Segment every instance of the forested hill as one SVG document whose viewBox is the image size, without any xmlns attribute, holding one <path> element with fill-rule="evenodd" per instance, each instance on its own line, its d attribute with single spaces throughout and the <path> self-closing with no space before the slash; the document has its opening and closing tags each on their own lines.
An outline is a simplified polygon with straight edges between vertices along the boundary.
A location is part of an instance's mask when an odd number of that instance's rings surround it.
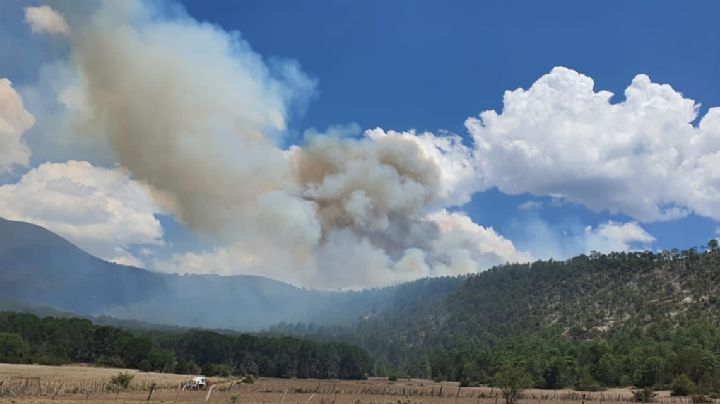
<svg viewBox="0 0 720 404">
<path fill-rule="evenodd" d="M 524 333 L 552 325 L 562 330 L 564 334 L 574 338 L 593 338 L 624 325 L 635 327 L 665 321 L 676 324 L 686 320 L 703 318 L 720 319 L 718 294 L 720 290 L 720 251 L 714 249 L 701 253 L 693 249 L 674 253 L 620 253 L 584 255 L 565 261 L 542 261 L 531 264 L 502 266 L 471 278 L 449 298 L 447 303 L 448 317 L 445 325 L 461 335 L 467 334 L 492 343 L 493 339 Z"/>
<path fill-rule="evenodd" d="M 720 252 L 714 242 L 707 248 L 663 253 L 639 252 L 582 255 L 566 261 L 542 261 L 529 264 L 504 265 L 467 278 L 458 289 L 398 310 L 386 310 L 371 318 L 359 320 L 351 327 L 284 328 L 283 332 L 304 331 L 316 338 L 344 341 L 362 346 L 375 358 L 376 372 L 486 381 L 509 357 L 524 364 L 533 372 L 537 385 L 564 386 L 577 384 L 584 374 L 586 382 L 612 385 L 624 382 L 643 385 L 641 365 L 631 363 L 630 353 L 634 348 L 649 350 L 662 346 L 665 352 L 644 352 L 642 357 L 663 358 L 665 362 L 683 357 L 677 350 L 688 344 L 702 346 L 702 356 L 720 376 L 720 298 Z M 569 374 L 563 382 L 548 382 L 543 374 L 553 359 L 566 360 Z M 602 355 L 616 349 L 617 371 L 608 380 L 597 368 Z M 667 382 L 681 371 L 664 362 L 667 372 L 656 372 Z M 703 336 L 689 341 L 680 337 L 688 328 Z M 604 344 L 592 357 L 581 353 L 600 342 Z M 696 373 L 696 382 L 702 381 Z"/>
</svg>

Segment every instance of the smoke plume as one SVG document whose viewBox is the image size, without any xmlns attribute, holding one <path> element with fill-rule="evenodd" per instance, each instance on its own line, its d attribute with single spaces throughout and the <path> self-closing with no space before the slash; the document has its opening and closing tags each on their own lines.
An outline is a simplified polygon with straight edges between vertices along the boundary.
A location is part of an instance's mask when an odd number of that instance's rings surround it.
<svg viewBox="0 0 720 404">
<path fill-rule="evenodd" d="M 296 62 L 288 61 L 269 65 L 237 34 L 193 19 L 176 10 L 171 14 L 140 2 L 106 1 L 87 19 L 74 19 L 66 33 L 71 45 L 70 62 L 80 78 L 71 91 L 82 104 L 74 110 L 79 127 L 90 133 L 106 137 L 121 165 L 156 192 L 156 200 L 192 230 L 215 236 L 219 247 L 209 252 L 179 254 L 168 260 L 155 262 L 155 269 L 182 272 L 247 273 L 269 276 L 316 287 L 361 287 L 381 285 L 427 276 L 473 272 L 497 263 L 529 259 L 503 237 L 472 222 L 465 214 L 443 209 L 465 203 L 478 185 L 472 153 L 458 137 L 371 129 L 358 137 L 342 137 L 320 133 L 308 134 L 302 143 L 284 150 L 280 145 L 293 111 L 298 110 L 314 92 L 314 81 L 301 71 Z"/>
<path fill-rule="evenodd" d="M 14 165 L 27 165 L 29 161 L 30 151 L 25 143 L 23 136 L 24 132 L 35 124 L 35 117 L 27 111 L 24 106 L 21 98 L 8 79 L 0 78 L 0 174 L 6 171 L 10 171 Z"/>
</svg>

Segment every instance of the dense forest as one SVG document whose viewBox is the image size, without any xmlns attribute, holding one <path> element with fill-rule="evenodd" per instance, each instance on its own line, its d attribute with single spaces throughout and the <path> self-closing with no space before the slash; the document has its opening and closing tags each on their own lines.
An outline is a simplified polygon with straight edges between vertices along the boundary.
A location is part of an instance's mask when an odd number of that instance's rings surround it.
<svg viewBox="0 0 720 404">
<path fill-rule="evenodd" d="M 139 330 L 131 331 L 109 326 L 96 326 L 86 319 L 72 318 L 38 317 L 32 314 L 0 312 L 0 362 L 19 363 L 63 364 L 73 362 L 93 363 L 105 366 L 136 368 L 142 370 L 180 373 L 184 374 L 231 375 L 281 377 L 358 379 L 365 377 L 370 368 L 370 362 L 367 354 L 359 348 L 340 343 L 319 343 L 296 338 L 264 337 L 240 334 L 234 335 L 198 330 L 184 332 Z"/>
<path fill-rule="evenodd" d="M 360 319 L 351 326 L 280 325 L 272 329 L 272 333 L 303 335 L 321 341 L 340 341 L 357 345 L 367 350 L 373 359 L 373 374 L 421 377 L 462 381 L 466 384 L 491 383 L 498 372 L 509 367 L 526 370 L 533 385 L 539 387 L 595 389 L 612 386 L 662 387 L 687 378 L 697 389 L 720 391 L 720 298 L 720 253 L 714 240 L 706 247 L 682 251 L 613 253 L 582 255 L 566 261 L 541 261 L 529 264 L 503 265 L 465 279 L 462 285 L 428 299 L 407 297 L 397 306 Z"/>
</svg>

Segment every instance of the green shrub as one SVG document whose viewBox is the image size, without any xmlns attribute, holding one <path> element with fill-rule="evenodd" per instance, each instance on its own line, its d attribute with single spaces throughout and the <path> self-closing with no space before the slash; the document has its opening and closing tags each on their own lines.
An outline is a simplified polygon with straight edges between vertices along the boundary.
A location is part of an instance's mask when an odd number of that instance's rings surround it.
<svg viewBox="0 0 720 404">
<path fill-rule="evenodd" d="M 29 353 L 30 349 L 27 343 L 23 340 L 21 336 L 17 334 L 7 333 L 0 333 L 0 362 L 9 363 L 25 363 L 29 357 Z"/>
<path fill-rule="evenodd" d="M 55 355 L 51 355 L 41 355 L 33 358 L 33 362 L 42 365 L 58 366 L 70 363 L 69 359 L 61 357 Z"/>
<path fill-rule="evenodd" d="M 211 363 L 202 368 L 202 372 L 207 376 L 213 376 L 228 377 L 232 374 L 232 369 L 230 366 L 223 364 L 217 364 Z"/>
<path fill-rule="evenodd" d="M 465 377 L 460 380 L 459 385 L 461 387 L 479 387 L 480 385 L 479 383 L 470 379 L 466 377 Z"/>
<path fill-rule="evenodd" d="M 670 387 L 672 396 L 688 396 L 695 393 L 697 389 L 695 384 L 686 374 L 681 374 L 675 378 L 672 382 Z"/>
<path fill-rule="evenodd" d="M 591 376 L 589 372 L 585 371 L 581 373 L 578 382 L 575 387 L 576 390 L 583 391 L 598 391 L 602 390 L 601 385 Z"/>
<path fill-rule="evenodd" d="M 635 390 L 631 393 L 633 393 L 634 401 L 639 402 L 645 403 L 654 402 L 656 397 L 656 393 L 652 389 L 648 388 L 644 388 L 639 390 Z"/>
<path fill-rule="evenodd" d="M 175 367 L 175 373 L 180 374 L 196 375 L 201 373 L 201 369 L 195 362 L 191 361 L 186 361 L 180 360 L 182 361 L 178 361 Z"/>
<path fill-rule="evenodd" d="M 247 375 L 242 379 L 242 383 L 249 384 L 253 384 L 254 382 L 254 377 L 251 375 Z"/>
<path fill-rule="evenodd" d="M 533 382 L 532 377 L 524 368 L 511 366 L 505 368 L 494 375 L 493 380 L 494 385 L 498 387 L 501 391 L 502 395 L 505 400 L 506 404 L 515 404 L 519 399 L 523 390 L 532 386 Z"/>
<path fill-rule="evenodd" d="M 138 369 L 143 372 L 149 372 L 153 370 L 153 367 L 150 361 L 146 359 L 144 359 L 138 363 Z"/>
<path fill-rule="evenodd" d="M 126 363 L 120 357 L 116 356 L 106 356 L 102 355 L 97 359 L 96 364 L 107 367 L 124 368 Z"/>
<path fill-rule="evenodd" d="M 134 377 L 134 374 L 122 372 L 119 373 L 111 377 L 110 382 L 111 384 L 115 385 L 119 388 L 123 389 L 127 389 Z"/>
</svg>

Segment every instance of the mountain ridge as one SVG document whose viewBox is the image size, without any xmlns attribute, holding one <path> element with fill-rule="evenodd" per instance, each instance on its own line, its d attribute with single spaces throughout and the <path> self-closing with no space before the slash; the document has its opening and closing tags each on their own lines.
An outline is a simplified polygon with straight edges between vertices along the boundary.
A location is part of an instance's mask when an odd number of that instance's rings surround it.
<svg viewBox="0 0 720 404">
<path fill-rule="evenodd" d="M 387 304 L 396 297 L 393 287 L 354 292 L 329 292 L 304 289 L 264 277 L 249 275 L 223 276 L 210 274 L 204 275 L 187 275 L 156 273 L 144 269 L 106 262 L 87 253 L 63 238 L 40 226 L 28 223 L 0 219 L 0 294 L 4 299 L 83 315 L 108 316 L 145 321 L 151 323 L 251 331 L 256 331 L 281 322 L 316 322 L 325 324 L 346 322 Z"/>
</svg>

